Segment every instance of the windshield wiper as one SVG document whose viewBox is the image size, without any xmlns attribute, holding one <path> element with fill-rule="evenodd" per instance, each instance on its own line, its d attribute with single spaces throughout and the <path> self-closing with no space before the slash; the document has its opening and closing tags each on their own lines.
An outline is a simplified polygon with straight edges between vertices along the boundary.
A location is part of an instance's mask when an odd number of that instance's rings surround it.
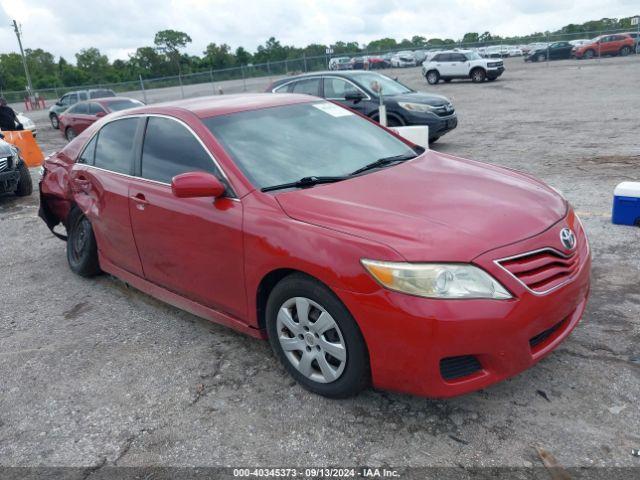
<svg viewBox="0 0 640 480">
<path fill-rule="evenodd" d="M 332 183 L 340 181 L 349 178 L 348 176 L 310 176 L 308 177 L 304 177 L 299 180 L 292 182 L 271 186 L 261 188 L 262 192 L 274 191 L 275 190 L 290 188 L 304 188 L 313 186 L 319 184 Z"/>
<path fill-rule="evenodd" d="M 392 163 L 404 161 L 412 159 L 418 156 L 418 153 L 406 153 L 400 155 L 385 157 L 381 158 L 358 169 L 350 173 L 350 177 L 373 169 L 384 167 Z"/>
</svg>

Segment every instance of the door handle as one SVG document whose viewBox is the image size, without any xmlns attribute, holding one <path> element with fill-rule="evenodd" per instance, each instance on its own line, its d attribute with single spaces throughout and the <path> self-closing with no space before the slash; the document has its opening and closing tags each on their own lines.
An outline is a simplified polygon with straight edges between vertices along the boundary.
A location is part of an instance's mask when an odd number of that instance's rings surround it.
<svg viewBox="0 0 640 480">
<path fill-rule="evenodd" d="M 136 208 L 139 210 L 144 210 L 146 205 L 150 204 L 149 203 L 146 199 L 145 195 L 141 193 L 137 193 L 137 194 L 129 198 L 136 202 Z"/>
</svg>

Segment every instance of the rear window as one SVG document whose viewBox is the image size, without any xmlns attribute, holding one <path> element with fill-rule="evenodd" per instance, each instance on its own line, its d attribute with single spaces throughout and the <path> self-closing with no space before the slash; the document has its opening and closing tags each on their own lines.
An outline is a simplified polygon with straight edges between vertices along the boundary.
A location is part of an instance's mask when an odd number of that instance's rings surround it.
<svg viewBox="0 0 640 480">
<path fill-rule="evenodd" d="M 110 111 L 117 111 L 143 106 L 144 104 L 139 101 L 131 99 L 127 99 L 123 100 L 113 101 L 106 103 Z"/>
<path fill-rule="evenodd" d="M 132 171 L 133 149 L 138 122 L 138 118 L 128 118 L 117 120 L 109 123 L 102 128 L 99 133 L 96 147 L 94 163 L 96 167 L 111 171 L 130 175 Z"/>
</svg>

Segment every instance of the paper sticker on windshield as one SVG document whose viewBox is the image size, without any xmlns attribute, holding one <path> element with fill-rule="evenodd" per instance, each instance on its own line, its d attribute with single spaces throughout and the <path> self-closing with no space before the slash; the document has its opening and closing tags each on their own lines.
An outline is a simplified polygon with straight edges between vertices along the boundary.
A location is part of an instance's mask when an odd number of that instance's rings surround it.
<svg viewBox="0 0 640 480">
<path fill-rule="evenodd" d="M 324 102 L 322 103 L 316 103 L 312 106 L 334 117 L 340 117 L 353 115 L 353 113 L 332 103 L 328 102 Z"/>
</svg>

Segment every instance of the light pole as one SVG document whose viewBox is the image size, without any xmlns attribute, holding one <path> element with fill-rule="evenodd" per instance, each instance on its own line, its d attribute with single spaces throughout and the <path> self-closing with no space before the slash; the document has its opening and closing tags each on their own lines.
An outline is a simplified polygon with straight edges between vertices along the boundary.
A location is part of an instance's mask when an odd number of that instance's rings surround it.
<svg viewBox="0 0 640 480">
<path fill-rule="evenodd" d="M 27 63 L 22 44 L 20 30 L 15 19 L 12 24 L 17 37 L 18 42 L 22 59 L 24 69 L 27 82 L 27 86 L 29 95 L 30 97 L 33 91 L 33 90 L 30 76 Z"/>
</svg>

